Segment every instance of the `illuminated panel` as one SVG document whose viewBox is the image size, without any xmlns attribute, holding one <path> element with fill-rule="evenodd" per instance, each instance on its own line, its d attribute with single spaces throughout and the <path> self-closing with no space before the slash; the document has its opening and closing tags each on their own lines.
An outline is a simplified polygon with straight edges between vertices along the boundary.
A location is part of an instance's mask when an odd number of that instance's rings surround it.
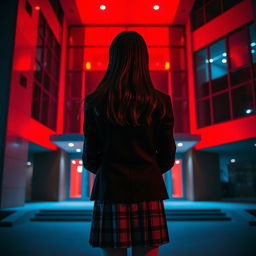
<svg viewBox="0 0 256 256">
<path fill-rule="evenodd" d="M 81 189 L 82 191 L 82 164 L 80 163 L 81 159 L 72 159 L 70 162 L 70 198 L 81 198 L 82 196 Z"/>
<path fill-rule="evenodd" d="M 157 47 L 150 47 L 148 48 L 149 56 L 149 69 L 152 70 L 166 70 L 166 62 L 169 62 L 169 66 L 172 67 L 172 63 L 169 58 L 170 50 L 168 47 L 159 48 Z"/>
<path fill-rule="evenodd" d="M 172 186 L 173 190 L 172 193 L 172 197 L 183 197 L 183 193 L 182 170 L 182 159 L 177 159 L 176 158 L 175 163 L 171 171 L 172 177 Z"/>
<path fill-rule="evenodd" d="M 89 48 L 84 48 L 84 57 L 85 55 L 84 64 L 84 70 L 89 70 L 85 63 L 89 62 L 90 64 L 90 70 L 105 70 L 107 69 L 108 59 L 108 48 L 106 47 L 87 47 Z"/>
</svg>

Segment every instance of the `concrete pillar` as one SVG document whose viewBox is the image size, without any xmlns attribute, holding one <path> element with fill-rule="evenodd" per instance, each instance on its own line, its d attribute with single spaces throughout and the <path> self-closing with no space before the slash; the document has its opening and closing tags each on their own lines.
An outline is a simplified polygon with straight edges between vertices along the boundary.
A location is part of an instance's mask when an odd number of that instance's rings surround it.
<svg viewBox="0 0 256 256">
<path fill-rule="evenodd" d="M 68 163 L 67 159 L 68 159 L 66 152 L 60 149 L 55 151 L 35 153 L 33 159 L 33 172 L 31 194 L 31 200 L 36 201 L 57 201 L 66 200 L 67 177 Z"/>
<path fill-rule="evenodd" d="M 0 61 L 0 79 L 1 83 L 0 90 L 0 107 L 1 111 L 0 118 L 0 208 L 2 208 L 19 205 L 22 203 L 23 194 L 22 194 L 19 186 L 13 186 L 13 176 L 5 177 L 5 172 L 4 170 L 8 171 L 10 166 L 11 159 L 6 158 L 7 151 L 8 149 L 6 145 L 7 135 L 7 126 L 9 103 L 10 89 L 12 70 L 15 37 L 17 14 L 18 4 L 18 0 L 10 0 L 1 2 L 0 15 Z M 18 155 L 17 158 L 13 160 L 13 167 L 18 165 Z M 22 145 L 22 147 L 25 146 L 22 141 L 17 138 L 19 145 L 20 141 Z M 14 138 L 10 136 L 9 139 Z M 15 151 L 16 149 L 12 150 Z"/>
<path fill-rule="evenodd" d="M 221 200 L 221 183 L 220 178 L 219 157 L 218 153 L 202 151 L 198 151 L 192 148 L 186 154 L 186 159 L 185 157 L 186 165 L 186 188 L 187 196 L 186 194 L 188 200 L 199 201 Z"/>
</svg>

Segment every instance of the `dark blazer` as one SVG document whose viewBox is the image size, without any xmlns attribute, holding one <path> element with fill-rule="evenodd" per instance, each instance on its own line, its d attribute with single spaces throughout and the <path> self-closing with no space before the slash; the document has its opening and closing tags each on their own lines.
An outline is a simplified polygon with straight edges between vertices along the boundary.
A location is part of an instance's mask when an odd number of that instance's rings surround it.
<svg viewBox="0 0 256 256">
<path fill-rule="evenodd" d="M 83 124 L 84 139 L 82 159 L 85 169 L 96 174 L 90 198 L 90 200 L 101 200 L 117 202 L 131 202 L 165 199 L 169 199 L 162 174 L 166 172 L 172 168 L 175 160 L 176 146 L 173 136 L 173 132 L 174 120 L 172 104 L 170 96 L 157 90 L 157 91 L 166 103 L 168 109 L 165 117 L 161 120 L 159 111 L 155 111 L 153 115 L 153 123 L 149 126 L 136 127 L 128 126 L 124 127 L 113 124 L 103 116 L 99 110 L 100 106 L 93 108 L 87 104 L 87 100 L 90 95 L 86 97 L 85 105 L 84 126 Z"/>
</svg>

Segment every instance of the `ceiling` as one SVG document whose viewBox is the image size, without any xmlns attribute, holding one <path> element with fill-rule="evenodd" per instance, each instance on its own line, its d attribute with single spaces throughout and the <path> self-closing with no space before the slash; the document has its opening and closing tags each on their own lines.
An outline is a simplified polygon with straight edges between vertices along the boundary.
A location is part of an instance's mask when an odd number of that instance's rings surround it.
<svg viewBox="0 0 256 256">
<path fill-rule="evenodd" d="M 98 25 L 123 25 L 127 24 L 140 25 L 159 25 L 182 24 L 186 22 L 195 0 L 96 0 L 92 1 L 86 0 L 60 0 L 64 12 L 69 24 Z M 105 10 L 100 9 L 100 5 L 105 5 Z M 159 9 L 153 10 L 155 5 L 159 5 Z"/>
</svg>

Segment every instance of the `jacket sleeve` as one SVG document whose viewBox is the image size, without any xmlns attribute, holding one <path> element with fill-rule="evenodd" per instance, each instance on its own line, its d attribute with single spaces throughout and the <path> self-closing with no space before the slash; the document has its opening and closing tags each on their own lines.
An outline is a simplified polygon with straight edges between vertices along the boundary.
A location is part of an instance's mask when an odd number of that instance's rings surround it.
<svg viewBox="0 0 256 256">
<path fill-rule="evenodd" d="M 83 166 L 89 171 L 95 174 L 97 173 L 97 169 L 101 163 L 101 155 L 97 133 L 97 128 L 94 116 L 93 109 L 88 107 L 86 102 L 85 101 L 83 130 L 84 136 L 83 151 L 82 156 Z"/>
<path fill-rule="evenodd" d="M 170 96 L 168 98 L 167 110 L 166 114 L 162 120 L 161 119 L 157 143 L 157 148 L 156 158 L 159 166 L 162 172 L 162 174 L 166 172 L 171 169 L 174 165 L 175 162 L 176 146 L 173 134 L 174 120 L 174 118 L 172 104 Z"/>
</svg>

